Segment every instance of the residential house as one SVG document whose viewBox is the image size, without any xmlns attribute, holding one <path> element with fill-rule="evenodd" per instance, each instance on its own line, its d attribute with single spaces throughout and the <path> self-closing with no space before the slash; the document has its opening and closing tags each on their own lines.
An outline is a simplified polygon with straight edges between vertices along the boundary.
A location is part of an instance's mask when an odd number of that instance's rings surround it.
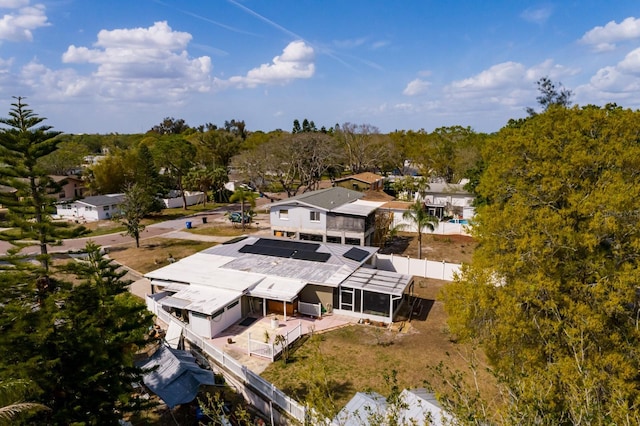
<svg viewBox="0 0 640 426">
<path fill-rule="evenodd" d="M 336 186 L 363 192 L 364 191 L 375 190 L 382 191 L 384 186 L 384 177 L 370 172 L 366 172 L 352 175 L 337 179 L 334 182 Z"/>
<path fill-rule="evenodd" d="M 281 315 L 286 319 L 294 314 L 304 314 L 319 317 L 330 312 L 373 321 L 392 322 L 403 303 L 407 303 L 413 293 L 413 278 L 407 275 L 375 269 L 377 247 L 354 247 L 342 245 L 249 236 L 218 245 L 146 274 L 145 277 L 151 280 L 152 294 L 147 299 L 148 308 L 155 312 L 160 308 L 189 324 L 191 331 L 210 339 L 247 316 L 265 316 L 270 313 Z"/>
<path fill-rule="evenodd" d="M 464 189 L 464 183 L 455 184 L 449 183 L 429 183 L 429 188 L 425 190 L 424 201 L 428 212 L 432 215 L 441 219 L 445 217 L 452 217 L 464 219 L 471 219 L 475 214 L 475 210 L 472 205 L 475 198 L 473 194 Z"/>
<path fill-rule="evenodd" d="M 54 194 L 58 201 L 67 201 L 82 198 L 86 189 L 84 182 L 80 176 L 74 175 L 63 176 L 61 175 L 52 175 L 51 177 L 57 184 L 61 185 L 60 191 Z"/>
<path fill-rule="evenodd" d="M 336 426 L 358 426 L 370 424 L 370 420 L 384 418 L 388 411 L 395 410 L 390 415 L 397 416 L 397 424 L 409 424 L 419 426 L 425 426 L 429 425 L 436 426 L 454 424 L 451 415 L 442 409 L 434 395 L 422 388 L 410 390 L 405 389 L 401 392 L 399 400 L 401 401 L 400 407 L 390 407 L 386 399 L 381 395 L 375 392 L 358 392 L 335 417 L 332 424 Z"/>
<path fill-rule="evenodd" d="M 361 200 L 365 194 L 341 187 L 333 187 L 309 192 L 269 204 L 271 229 L 274 236 L 291 238 L 291 239 L 364 246 L 372 244 L 375 230 L 375 211 L 384 203 Z"/>
<path fill-rule="evenodd" d="M 121 213 L 120 206 L 124 199 L 124 194 L 109 194 L 89 197 L 79 200 L 63 202 L 56 205 L 57 211 L 57 215 L 62 218 L 78 220 L 91 221 L 110 219 L 115 215 Z"/>
</svg>

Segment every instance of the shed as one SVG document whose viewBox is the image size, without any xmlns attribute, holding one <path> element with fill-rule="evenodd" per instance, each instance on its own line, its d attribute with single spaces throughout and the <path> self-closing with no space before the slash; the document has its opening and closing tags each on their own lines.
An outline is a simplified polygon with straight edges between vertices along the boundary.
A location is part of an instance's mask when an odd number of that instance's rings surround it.
<svg viewBox="0 0 640 426">
<path fill-rule="evenodd" d="M 200 385 L 215 385 L 214 372 L 200 368 L 196 363 L 195 358 L 186 351 L 172 349 L 162 345 L 151 357 L 138 365 L 141 369 L 150 370 L 143 377 L 144 384 L 164 401 L 170 409 L 178 405 L 191 402 L 196 398 Z"/>
</svg>

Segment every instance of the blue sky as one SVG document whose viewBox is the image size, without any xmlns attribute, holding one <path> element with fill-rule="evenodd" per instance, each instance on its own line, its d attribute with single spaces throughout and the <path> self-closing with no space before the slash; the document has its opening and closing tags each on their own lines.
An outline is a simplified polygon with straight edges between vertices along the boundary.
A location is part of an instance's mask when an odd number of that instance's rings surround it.
<svg viewBox="0 0 640 426">
<path fill-rule="evenodd" d="M 143 133 L 168 116 L 182 118 L 192 126 L 210 122 L 220 125 L 231 119 L 244 120 L 249 130 L 291 129 L 293 119 L 312 119 L 318 127 L 347 122 L 377 126 L 382 132 L 423 129 L 430 131 L 440 126 L 463 125 L 485 133 L 498 130 L 511 118 L 523 117 L 526 106 L 536 106 L 536 81 L 544 75 L 574 91 L 575 103 L 603 105 L 611 101 L 632 109 L 640 107 L 640 3 L 634 1 L 469 1 L 247 0 L 0 0 L 0 116 L 7 116 L 13 96 L 24 96 L 31 108 L 56 129 L 68 133 Z"/>
</svg>

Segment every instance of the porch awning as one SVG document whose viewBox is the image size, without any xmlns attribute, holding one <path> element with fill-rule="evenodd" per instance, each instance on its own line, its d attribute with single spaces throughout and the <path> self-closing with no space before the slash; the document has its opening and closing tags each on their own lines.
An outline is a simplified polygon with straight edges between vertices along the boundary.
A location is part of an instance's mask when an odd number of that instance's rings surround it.
<svg viewBox="0 0 640 426">
<path fill-rule="evenodd" d="M 341 285 L 343 287 L 358 289 L 379 293 L 388 294 L 395 296 L 401 296 L 412 280 L 411 276 L 388 271 L 378 270 L 374 269 L 360 268 L 344 281 Z"/>
<path fill-rule="evenodd" d="M 251 296 L 275 300 L 291 302 L 296 299 L 299 293 L 305 286 L 307 282 L 300 280 L 283 278 L 279 277 L 275 277 L 267 276 L 255 286 L 247 292 Z"/>
<path fill-rule="evenodd" d="M 164 306 L 182 309 L 191 304 L 191 301 L 178 298 L 177 298 L 173 296 L 168 296 L 159 300 L 159 303 Z"/>
</svg>

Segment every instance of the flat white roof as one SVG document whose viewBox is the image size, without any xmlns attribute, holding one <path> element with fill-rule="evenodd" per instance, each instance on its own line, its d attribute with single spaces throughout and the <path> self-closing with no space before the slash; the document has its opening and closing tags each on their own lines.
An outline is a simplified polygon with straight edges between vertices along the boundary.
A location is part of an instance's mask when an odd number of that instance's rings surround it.
<svg viewBox="0 0 640 426">
<path fill-rule="evenodd" d="M 353 215 L 358 216 L 367 216 L 386 203 L 382 202 L 378 202 L 361 200 L 357 200 L 351 203 L 347 203 L 334 209 L 331 209 L 331 212 L 336 213 Z"/>
<path fill-rule="evenodd" d="M 252 296 L 285 301 L 290 302 L 294 300 L 307 283 L 302 280 L 290 279 L 270 276 L 261 281 L 254 287 L 249 290 L 248 294 Z"/>
<path fill-rule="evenodd" d="M 186 309 L 208 315 L 212 314 L 233 302 L 242 296 L 242 292 L 232 291 L 216 288 L 195 285 L 191 285 L 179 291 L 171 296 L 161 299 L 158 302 L 163 305 Z"/>
<path fill-rule="evenodd" d="M 168 281 L 176 283 L 186 283 L 190 284 L 243 292 L 257 283 L 264 277 L 262 275 L 229 269 L 219 268 L 223 265 L 234 259 L 224 256 L 217 256 L 200 252 L 185 258 L 177 262 L 148 273 L 144 276 L 153 280 Z M 165 284 L 161 282 L 157 283 L 161 285 Z"/>
</svg>

